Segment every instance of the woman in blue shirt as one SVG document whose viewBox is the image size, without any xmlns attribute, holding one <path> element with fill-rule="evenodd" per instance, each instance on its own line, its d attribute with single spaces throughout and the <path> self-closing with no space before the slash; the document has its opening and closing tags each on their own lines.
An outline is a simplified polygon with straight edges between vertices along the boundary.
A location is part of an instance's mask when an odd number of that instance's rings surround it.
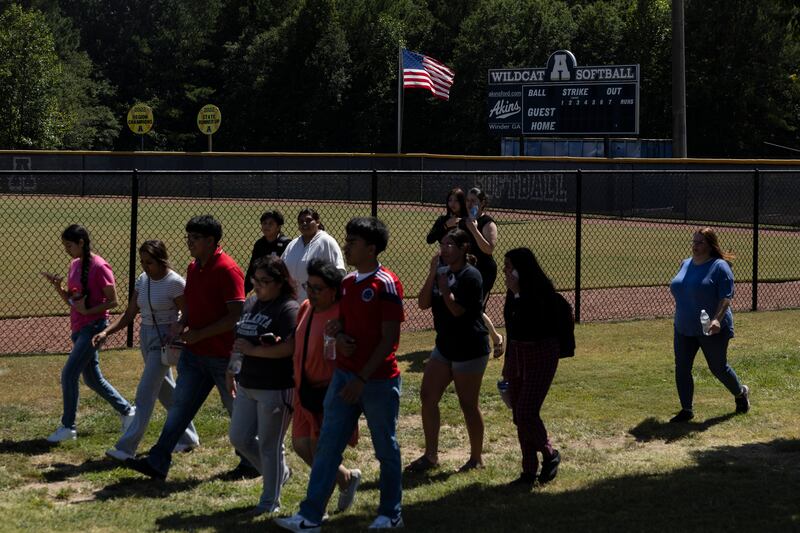
<svg viewBox="0 0 800 533">
<path fill-rule="evenodd" d="M 705 228 L 694 233 L 692 243 L 692 256 L 683 261 L 677 274 L 670 283 L 670 289 L 676 303 L 674 326 L 675 377 L 682 410 L 669 421 L 673 423 L 689 421 L 693 418 L 693 398 L 694 386 L 692 374 L 692 365 L 698 349 L 702 349 L 710 371 L 735 396 L 736 413 L 746 413 L 749 409 L 749 388 L 741 383 L 733 369 L 727 364 L 727 349 L 729 341 L 734 335 L 731 301 L 734 293 L 734 278 L 730 265 L 734 255 L 722 251 L 715 233 L 711 228 Z M 705 332 L 700 317 L 704 309 L 709 316 L 710 322 Z"/>
</svg>

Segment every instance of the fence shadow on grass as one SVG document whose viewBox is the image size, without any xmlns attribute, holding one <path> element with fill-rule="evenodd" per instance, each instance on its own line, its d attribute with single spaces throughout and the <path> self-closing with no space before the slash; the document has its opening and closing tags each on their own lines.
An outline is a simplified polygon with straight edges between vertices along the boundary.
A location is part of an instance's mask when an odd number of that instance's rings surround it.
<svg viewBox="0 0 800 533">
<path fill-rule="evenodd" d="M 674 423 L 664 422 L 652 417 L 647 418 L 633 428 L 629 430 L 629 434 L 633 436 L 639 442 L 648 442 L 654 440 L 662 440 L 667 443 L 676 441 L 695 433 L 701 433 L 716 425 L 724 422 L 736 416 L 734 412 L 700 421 L 692 420 L 687 422 L 679 423 Z"/>
<path fill-rule="evenodd" d="M 798 525 L 797 495 L 800 491 L 800 440 L 778 439 L 771 442 L 719 447 L 694 453 L 695 465 L 661 474 L 640 474 L 602 480 L 579 490 L 558 492 L 558 479 L 548 488 L 526 492 L 499 485 L 472 484 L 438 499 L 408 504 L 402 509 L 406 527 L 412 530 L 449 531 L 468 523 L 471 531 L 536 530 L 650 530 L 655 531 L 680 529 L 685 531 L 716 530 L 764 531 L 795 530 Z"/>
<path fill-rule="evenodd" d="M 409 366 L 404 370 L 407 372 L 416 373 L 420 373 L 424 371 L 425 363 L 430 355 L 431 351 L 416 351 L 396 356 L 399 363 L 408 363 Z"/>
</svg>

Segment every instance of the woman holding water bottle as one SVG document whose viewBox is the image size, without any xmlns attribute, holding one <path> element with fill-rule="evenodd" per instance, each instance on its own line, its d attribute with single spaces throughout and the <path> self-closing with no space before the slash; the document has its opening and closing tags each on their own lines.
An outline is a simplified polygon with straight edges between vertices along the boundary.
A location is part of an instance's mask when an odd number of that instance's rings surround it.
<svg viewBox="0 0 800 533">
<path fill-rule="evenodd" d="M 733 318 L 731 310 L 731 303 L 734 293 L 734 279 L 730 264 L 735 255 L 721 250 L 716 233 L 709 227 L 694 232 L 692 242 L 692 256 L 682 262 L 678 272 L 669 285 L 676 304 L 674 332 L 675 378 L 681 409 L 669 422 L 676 423 L 689 421 L 694 417 L 693 406 L 694 383 L 692 376 L 692 365 L 698 349 L 702 349 L 710 371 L 734 395 L 736 413 L 746 413 L 750 407 L 748 386 L 742 384 L 734 371 L 727 362 L 727 350 L 730 339 L 734 336 Z"/>
<path fill-rule="evenodd" d="M 492 255 L 497 244 L 498 238 L 498 232 L 496 223 L 492 217 L 485 212 L 488 202 L 487 195 L 480 188 L 472 187 L 466 197 L 466 202 L 468 217 L 465 226 L 470 238 L 470 251 L 476 258 L 475 266 L 481 274 L 483 282 L 483 319 L 488 329 L 493 345 L 493 354 L 495 358 L 502 356 L 505 351 L 505 339 L 497 330 L 486 312 L 488 301 L 497 276 L 497 265 Z"/>
<path fill-rule="evenodd" d="M 322 423 L 324 398 L 333 375 L 336 357 L 335 338 L 324 336 L 325 324 L 331 320 L 338 320 L 340 291 L 343 274 L 332 262 L 321 259 L 312 259 L 307 266 L 307 280 L 304 284 L 308 297 L 300 307 L 295 335 L 294 366 L 295 395 L 292 422 L 292 444 L 294 449 L 307 465 L 312 466 Z M 349 469 L 340 464 L 335 482 L 339 488 L 337 512 L 344 511 L 352 505 L 361 479 L 361 470 Z M 355 446 L 358 439 L 358 429 L 351 436 L 349 444 Z"/>
<path fill-rule="evenodd" d="M 255 294 L 246 300 L 241 317 L 235 328 L 236 336 L 226 378 L 228 388 L 234 398 L 233 411 L 229 431 L 230 443 L 261 473 L 263 480 L 262 496 L 253 514 L 272 513 L 279 509 L 281 489 L 291 474 L 286 463 L 283 442 L 291 417 L 294 387 L 292 360 L 295 340 L 294 336 L 298 307 L 294 283 L 283 260 L 274 256 L 267 256 L 256 260 L 252 280 Z"/>
</svg>

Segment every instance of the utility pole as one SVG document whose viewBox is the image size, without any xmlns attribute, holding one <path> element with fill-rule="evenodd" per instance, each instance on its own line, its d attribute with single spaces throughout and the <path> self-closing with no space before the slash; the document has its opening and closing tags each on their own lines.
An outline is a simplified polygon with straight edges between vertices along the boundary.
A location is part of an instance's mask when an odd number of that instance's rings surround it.
<svg viewBox="0 0 800 533">
<path fill-rule="evenodd" d="M 673 133 L 672 139 L 673 145 L 673 157 L 680 158 L 687 158 L 686 103 L 685 62 L 684 19 L 684 0 L 672 0 L 672 99 Z"/>
</svg>

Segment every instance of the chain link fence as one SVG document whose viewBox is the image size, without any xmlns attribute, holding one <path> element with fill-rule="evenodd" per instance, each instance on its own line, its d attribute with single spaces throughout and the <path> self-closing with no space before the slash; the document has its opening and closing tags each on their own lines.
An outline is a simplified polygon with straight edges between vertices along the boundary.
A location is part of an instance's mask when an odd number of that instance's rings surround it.
<svg viewBox="0 0 800 533">
<path fill-rule="evenodd" d="M 689 256 L 692 232 L 706 224 L 716 228 L 723 248 L 737 254 L 733 266 L 736 282 L 735 310 L 800 308 L 800 208 L 795 200 L 800 190 L 798 171 L 664 171 L 576 170 L 523 172 L 471 171 L 32 171 L 0 171 L 0 223 L 6 235 L 7 263 L 0 275 L 0 353 L 56 352 L 70 349 L 68 309 L 38 272 L 65 273 L 69 262 L 59 238 L 67 225 L 80 222 L 91 231 L 93 249 L 110 263 L 115 272 L 121 313 L 130 294 L 130 285 L 140 271 L 136 249 L 146 239 L 159 238 L 166 243 L 174 269 L 183 275 L 191 259 L 185 245 L 185 221 L 198 214 L 213 214 L 223 225 L 222 247 L 245 269 L 254 243 L 260 236 L 260 215 L 269 208 L 281 211 L 287 220 L 283 230 L 288 237 L 298 236 L 296 215 L 304 206 L 318 210 L 327 231 L 343 243 L 345 223 L 352 217 L 376 214 L 390 227 L 390 244 L 381 261 L 398 274 L 406 288 L 407 329 L 432 327 L 430 312 L 419 310 L 415 301 L 436 248 L 424 240 L 435 219 L 443 213 L 447 192 L 454 187 L 483 189 L 491 199 L 487 212 L 497 221 L 499 240 L 494 255 L 500 270 L 487 311 L 495 323 L 501 325 L 505 287 L 502 272 L 503 255 L 512 247 L 531 247 L 556 285 L 574 304 L 578 318 L 590 321 L 670 316 L 675 308 L 667 286 L 683 258 Z M 114 336 L 112 345 L 120 346 L 137 339 L 136 331 Z"/>
</svg>

